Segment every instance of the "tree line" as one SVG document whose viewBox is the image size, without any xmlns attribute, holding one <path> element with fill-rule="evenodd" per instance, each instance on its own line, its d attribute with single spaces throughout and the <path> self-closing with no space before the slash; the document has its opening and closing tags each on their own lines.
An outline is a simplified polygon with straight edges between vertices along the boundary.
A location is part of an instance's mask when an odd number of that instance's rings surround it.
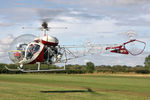
<svg viewBox="0 0 150 100">
<path fill-rule="evenodd" d="M 132 72 L 137 73 L 147 74 L 150 73 L 150 54 L 149 56 L 145 58 L 145 61 L 143 66 L 141 65 L 132 66 L 120 65 L 112 65 L 114 66 L 107 65 L 103 65 L 95 66 L 93 62 L 87 62 L 86 65 L 77 65 L 79 64 L 74 65 L 68 64 L 70 65 L 66 65 L 66 70 L 62 71 L 45 72 L 43 73 L 60 73 L 75 74 L 93 73 L 117 73 L 119 72 L 128 73 Z M 0 73 L 23 73 L 18 71 L 15 72 L 9 71 L 4 67 L 5 65 L 9 67 L 10 68 L 17 68 L 18 65 L 13 64 L 9 64 L 8 66 L 8 64 L 0 63 Z M 35 64 L 33 65 L 29 65 L 25 68 L 28 69 L 36 69 L 37 65 Z M 50 65 L 52 66 L 48 66 L 52 69 L 59 69 L 63 67 L 62 65 L 62 67 L 54 65 Z M 47 69 L 47 65 L 42 65 L 43 69 Z"/>
</svg>

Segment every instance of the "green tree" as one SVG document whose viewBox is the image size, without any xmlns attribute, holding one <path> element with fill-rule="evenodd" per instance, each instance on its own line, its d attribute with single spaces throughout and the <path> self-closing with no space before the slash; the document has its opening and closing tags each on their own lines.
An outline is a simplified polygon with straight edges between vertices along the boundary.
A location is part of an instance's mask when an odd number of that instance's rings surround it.
<svg viewBox="0 0 150 100">
<path fill-rule="evenodd" d="M 146 69 L 150 70 L 150 54 L 149 56 L 145 58 L 145 63 L 144 61 L 145 67 Z"/>
<path fill-rule="evenodd" d="M 95 67 L 94 63 L 91 62 L 87 62 L 86 65 L 86 71 L 89 73 L 93 73 L 95 69 Z"/>
</svg>

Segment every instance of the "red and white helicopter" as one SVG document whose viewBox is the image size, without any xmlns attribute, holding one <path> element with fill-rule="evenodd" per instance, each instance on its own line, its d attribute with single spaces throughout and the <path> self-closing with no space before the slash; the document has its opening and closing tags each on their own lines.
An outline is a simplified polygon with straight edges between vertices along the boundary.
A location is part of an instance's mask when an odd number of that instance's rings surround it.
<svg viewBox="0 0 150 100">
<path fill-rule="evenodd" d="M 33 35 L 29 34 L 25 34 L 18 37 L 11 43 L 9 53 L 9 57 L 12 62 L 18 65 L 19 65 L 16 69 L 8 68 L 6 65 L 5 68 L 11 71 L 33 72 L 48 71 L 56 71 L 65 70 L 65 65 L 67 62 L 69 60 L 85 56 L 89 54 L 97 53 L 101 53 L 103 48 L 101 44 L 92 44 L 88 43 L 87 45 L 69 45 L 67 46 L 63 45 L 59 45 L 59 42 L 57 38 L 52 36 L 48 36 L 47 31 L 53 27 L 48 27 L 48 26 L 47 22 L 43 22 L 41 27 L 39 28 L 44 31 L 44 33 L 42 37 L 37 37 Z M 146 44 L 145 42 L 134 39 L 129 40 L 131 41 L 126 42 L 121 45 L 112 47 L 106 47 L 106 50 L 111 50 L 110 52 L 123 54 L 127 54 L 138 55 L 142 53 L 144 51 Z M 56 64 L 58 63 L 62 63 L 64 64 L 64 68 L 62 69 L 52 69 L 50 68 L 46 69 L 42 69 L 40 65 L 42 64 L 46 64 L 48 65 L 52 64 Z M 128 48 L 128 47 L 133 46 L 132 44 L 138 44 L 136 43 L 140 44 L 139 46 L 143 45 L 142 50 L 141 49 L 137 52 L 132 53 Z M 26 69 L 26 67 L 25 66 L 29 64 L 38 64 L 37 69 Z M 66 27 L 63 28 L 66 29 Z"/>
<path fill-rule="evenodd" d="M 104 49 L 106 50 L 110 50 L 110 52 L 115 53 L 123 54 L 127 55 L 130 54 L 134 56 L 138 55 L 142 53 L 143 53 L 144 49 L 145 51 L 146 43 L 145 42 L 135 39 L 133 39 L 134 35 L 136 35 L 136 32 L 132 31 L 129 31 L 125 34 L 127 34 L 130 39 L 130 40 L 120 45 L 114 46 L 109 46 Z"/>
<path fill-rule="evenodd" d="M 5 68 L 11 71 L 15 71 L 30 72 L 50 71 L 54 71 L 65 70 L 65 64 L 63 69 L 41 69 L 41 64 L 45 64 L 49 65 L 52 64 L 61 63 L 66 64 L 68 60 L 69 60 L 85 56 L 88 54 L 93 54 L 93 51 L 95 48 L 100 51 L 96 51 L 101 53 L 102 49 L 101 45 L 97 44 L 93 45 L 89 43 L 86 45 L 69 45 L 67 46 L 63 45 L 59 45 L 59 42 L 57 38 L 52 36 L 48 36 L 47 31 L 53 27 L 48 27 L 48 26 L 47 22 L 43 22 L 41 27 L 39 28 L 44 31 L 44 33 L 42 37 L 37 37 L 31 34 L 26 34 L 19 36 L 11 43 L 9 53 L 9 57 L 12 62 L 18 65 L 17 69 L 12 69 L 5 66 Z M 27 64 L 38 64 L 37 69 L 31 70 L 30 69 L 26 70 L 25 65 L 29 65 Z M 60 28 L 66 29 L 66 27 L 62 27 Z M 78 50 L 76 49 L 80 49 L 80 51 Z"/>
<path fill-rule="evenodd" d="M 112 52 L 112 53 L 126 54 L 127 56 L 128 54 L 134 55 L 135 56 L 138 55 L 144 52 L 143 52 L 146 46 L 146 43 L 142 41 L 139 40 L 133 39 L 122 44 L 122 45 L 119 45 L 119 46 L 114 46 L 114 47 L 106 47 L 106 50 L 110 50 L 110 52 Z M 133 42 L 138 42 L 138 43 L 143 44 L 143 47 L 142 47 L 143 49 L 138 50 L 137 48 L 133 48 L 136 49 L 134 51 L 132 50 L 127 49 L 127 47 L 129 43 L 132 43 L 133 44 Z M 136 51 L 135 51 L 136 50 Z"/>
</svg>

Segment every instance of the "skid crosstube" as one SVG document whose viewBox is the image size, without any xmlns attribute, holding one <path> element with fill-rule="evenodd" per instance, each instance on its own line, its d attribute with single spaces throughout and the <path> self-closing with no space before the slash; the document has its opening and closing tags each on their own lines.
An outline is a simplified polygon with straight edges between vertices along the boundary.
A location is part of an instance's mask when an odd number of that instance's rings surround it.
<svg viewBox="0 0 150 100">
<path fill-rule="evenodd" d="M 40 62 L 36 63 L 38 64 L 37 69 L 38 70 L 34 69 L 36 70 L 31 70 L 27 69 L 29 70 L 23 69 L 23 66 L 20 67 L 20 66 L 15 69 L 8 68 L 7 66 L 3 66 L 8 70 L 11 71 L 15 71 L 28 72 L 47 72 L 58 71 L 62 71 L 66 70 L 65 65 L 64 68 L 58 69 L 44 69 L 46 70 L 40 69 L 41 65 L 40 67 Z"/>
</svg>

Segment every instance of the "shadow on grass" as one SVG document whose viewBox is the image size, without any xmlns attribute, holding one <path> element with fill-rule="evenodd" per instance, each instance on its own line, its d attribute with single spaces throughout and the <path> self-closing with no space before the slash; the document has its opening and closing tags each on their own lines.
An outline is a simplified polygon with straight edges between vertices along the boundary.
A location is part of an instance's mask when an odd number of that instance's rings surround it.
<svg viewBox="0 0 150 100">
<path fill-rule="evenodd" d="M 42 93 L 72 93 L 85 92 L 95 92 L 91 89 L 89 88 L 86 90 L 68 90 L 56 91 L 39 91 Z"/>
</svg>

